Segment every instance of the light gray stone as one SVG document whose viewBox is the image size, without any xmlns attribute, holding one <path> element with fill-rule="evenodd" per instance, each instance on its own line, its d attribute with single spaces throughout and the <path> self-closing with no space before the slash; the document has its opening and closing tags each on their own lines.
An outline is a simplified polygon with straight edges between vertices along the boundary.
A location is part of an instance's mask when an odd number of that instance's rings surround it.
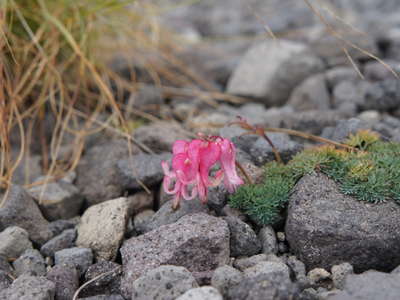
<svg viewBox="0 0 400 300">
<path fill-rule="evenodd" d="M 28 249 L 32 249 L 32 244 L 29 239 L 28 232 L 21 228 L 14 226 L 9 227 L 0 233 L 0 255 L 8 259 L 16 259 L 24 252 Z"/>
<path fill-rule="evenodd" d="M 75 248 L 70 248 L 61 250 L 56 252 L 54 256 L 55 260 L 55 265 L 59 265 L 71 267 L 76 268 L 79 272 L 80 275 L 84 274 L 89 267 L 93 261 L 93 254 L 91 249 L 74 247 Z"/>
<path fill-rule="evenodd" d="M 333 285 L 338 289 L 343 289 L 346 277 L 350 274 L 353 274 L 353 267 L 351 264 L 347 263 L 343 263 L 341 264 L 332 266 L 331 270 Z"/>
<path fill-rule="evenodd" d="M 55 294 L 55 284 L 43 277 L 39 277 L 27 275 L 22 275 L 14 281 L 10 287 L 4 290 L 0 290 L 0 300 L 54 300 Z"/>
<path fill-rule="evenodd" d="M 168 265 L 164 265 L 147 272 L 137 279 L 132 284 L 132 293 L 131 300 L 173 300 L 192 288 L 197 287 L 198 285 L 195 279 L 187 269 L 183 267 Z"/>
<path fill-rule="evenodd" d="M 17 276 L 24 274 L 35 276 L 42 276 L 46 275 L 46 264 L 44 259 L 38 250 L 34 249 L 28 249 L 16 260 L 12 263 Z"/>
<path fill-rule="evenodd" d="M 77 235 L 76 246 L 83 248 L 91 248 L 93 251 L 96 259 L 114 260 L 116 256 L 124 235 L 128 218 L 129 207 L 127 198 L 121 198 L 110 200 L 90 207 L 85 211 L 77 228 Z"/>
<path fill-rule="evenodd" d="M 314 268 L 307 273 L 307 278 L 308 278 L 310 283 L 314 285 L 320 284 L 322 282 L 331 279 L 331 274 L 326 270 L 322 268 Z"/>
<path fill-rule="evenodd" d="M 266 254 L 277 254 L 278 252 L 278 247 L 276 235 L 274 230 L 271 226 L 268 226 L 261 228 L 258 234 L 258 237 L 261 242 L 262 248 L 262 252 Z"/>
<path fill-rule="evenodd" d="M 222 295 L 218 292 L 218 290 L 212 287 L 208 286 L 202 286 L 204 287 L 194 288 L 189 290 L 182 295 L 177 298 L 176 300 L 206 300 L 204 299 L 213 300 L 223 300 L 223 299 Z"/>
<path fill-rule="evenodd" d="M 283 278 L 285 278 L 289 281 L 290 281 L 290 277 L 289 268 L 283 263 L 271 261 L 267 261 L 263 262 L 260 262 L 257 264 L 251 267 L 244 270 L 244 275 L 249 278 L 253 278 L 258 276 L 262 274 L 267 274 L 267 275 L 272 277 L 279 276 Z"/>
<path fill-rule="evenodd" d="M 227 295 L 227 294 L 231 287 L 232 287 L 238 284 L 243 280 L 244 276 L 241 272 L 234 268 L 228 265 L 223 265 L 225 266 L 218 267 L 214 272 L 211 279 L 211 285 L 220 291 L 222 295 Z"/>
<path fill-rule="evenodd" d="M 250 257 L 244 257 L 235 259 L 234 263 L 233 261 L 233 266 L 238 269 L 242 271 L 243 271 L 246 269 L 254 266 L 260 262 L 268 261 L 267 260 L 267 255 L 263 253 L 263 254 L 254 255 Z"/>
</svg>

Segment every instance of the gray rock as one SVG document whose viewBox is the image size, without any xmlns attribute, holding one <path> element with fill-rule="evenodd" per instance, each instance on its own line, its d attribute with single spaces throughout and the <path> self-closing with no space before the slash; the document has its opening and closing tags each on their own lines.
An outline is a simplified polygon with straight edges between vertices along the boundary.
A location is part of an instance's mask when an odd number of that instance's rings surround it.
<svg viewBox="0 0 400 300">
<path fill-rule="evenodd" d="M 242 212 L 239 209 L 233 208 L 228 204 L 224 206 L 221 212 L 221 214 L 222 216 L 233 217 L 240 219 L 241 221 L 246 222 L 247 220 L 247 216 Z"/>
<path fill-rule="evenodd" d="M 79 272 L 80 276 L 83 275 L 92 263 L 93 261 L 93 254 L 91 249 L 74 247 L 75 248 L 70 248 L 61 250 L 56 252 L 54 256 L 56 265 L 60 265 L 65 266 L 76 268 Z"/>
<path fill-rule="evenodd" d="M 324 175 L 320 174 L 309 174 L 299 180 L 289 200 L 288 215 L 285 229 L 287 241 L 289 242 L 291 250 L 310 269 L 317 267 L 328 269 L 332 266 L 346 261 L 353 265 L 355 272 L 364 271 L 370 269 L 385 270 L 389 271 L 400 264 L 400 259 L 397 254 L 400 250 L 400 226 L 397 220 L 400 212 L 400 207 L 391 201 L 374 205 L 343 195 L 336 183 Z"/>
<path fill-rule="evenodd" d="M 228 295 L 225 299 L 232 300 L 240 300 L 244 299 L 249 300 L 257 300 L 261 299 L 272 300 L 278 300 L 297 299 L 298 294 L 298 290 L 296 286 L 289 280 L 285 277 L 277 276 L 271 276 L 268 274 L 263 274 L 255 277 L 246 278 L 240 283 L 229 290 Z"/>
<path fill-rule="evenodd" d="M 333 108 L 338 108 L 346 104 L 354 104 L 357 106 L 363 105 L 364 101 L 364 95 L 360 87 L 360 85 L 353 81 L 342 81 L 333 88 L 332 97 Z"/>
<path fill-rule="evenodd" d="M 163 225 L 171 224 L 179 220 L 183 216 L 195 213 L 208 213 L 209 211 L 207 206 L 203 204 L 197 199 L 194 199 L 190 201 L 182 201 L 179 208 L 175 210 L 172 207 L 172 201 L 169 201 L 163 205 L 162 205 L 160 209 L 145 222 L 138 226 L 136 226 L 140 224 L 136 224 L 135 229 L 141 233 L 145 233 L 158 228 Z"/>
<path fill-rule="evenodd" d="M 14 281 L 10 287 L 4 290 L 0 290 L 0 300 L 53 300 L 55 295 L 55 284 L 43 277 L 39 277 L 26 275 L 22 275 Z"/>
<path fill-rule="evenodd" d="M 142 126 L 138 128 L 134 131 L 133 136 L 136 139 L 140 142 L 144 144 L 157 153 L 164 152 L 171 152 L 173 143 L 177 140 L 182 139 L 186 139 L 188 138 L 187 134 L 183 131 L 181 127 L 173 123 L 169 122 L 156 122 L 149 125 Z"/>
<path fill-rule="evenodd" d="M 331 275 L 329 272 L 322 268 L 314 268 L 307 273 L 307 277 L 309 281 L 312 285 L 318 285 L 325 281 L 329 280 L 331 279 Z"/>
<path fill-rule="evenodd" d="M 75 246 L 76 233 L 76 229 L 69 229 L 64 231 L 50 240 L 41 247 L 40 252 L 46 257 L 53 257 L 55 253 L 56 252 L 67 248 L 71 248 Z"/>
<path fill-rule="evenodd" d="M 190 272 L 186 269 L 187 268 L 169 265 L 163 265 L 165 266 L 160 266 L 147 272 L 137 279 L 132 284 L 132 300 L 173 300 L 175 299 L 187 291 L 198 286 L 197 282 Z"/>
<path fill-rule="evenodd" d="M 178 300 L 203 300 L 207 299 L 212 300 L 223 300 L 223 298 L 221 294 L 215 288 L 208 286 L 202 286 L 204 287 L 194 288 L 189 290 L 182 295 L 175 299 Z"/>
<path fill-rule="evenodd" d="M 384 80 L 373 83 L 371 83 L 365 87 L 365 99 L 364 104 L 362 108 L 365 110 L 370 109 L 381 111 L 385 111 L 397 108 L 400 103 L 400 84 L 397 78 L 389 78 Z"/>
<path fill-rule="evenodd" d="M 98 279 L 88 285 L 82 290 L 80 294 L 82 297 L 86 297 L 98 295 L 103 294 L 120 294 L 121 273 L 122 269 L 121 265 L 113 262 L 101 260 L 97 263 L 89 267 L 85 274 L 85 281 L 87 282 L 95 278 L 100 275 L 105 273 L 110 272 L 109 274 Z"/>
<path fill-rule="evenodd" d="M 278 245 L 276 235 L 274 230 L 271 226 L 268 226 L 261 228 L 258 234 L 258 237 L 261 242 L 262 250 L 263 253 L 268 254 L 277 254 L 278 250 Z"/>
<path fill-rule="evenodd" d="M 72 229 L 76 226 L 77 222 L 75 221 L 77 218 L 70 220 L 57 220 L 49 223 L 49 228 L 52 233 L 53 233 L 53 236 L 56 236 L 68 229 Z"/>
<path fill-rule="evenodd" d="M 55 299 L 60 300 L 71 300 L 75 292 L 79 287 L 79 275 L 78 271 L 74 268 L 58 265 L 56 265 L 48 271 L 46 276 L 48 280 L 52 281 L 55 285 L 56 289 L 55 294 Z"/>
<path fill-rule="evenodd" d="M 0 291 L 1 291 L 10 287 L 12 283 L 12 279 L 9 273 L 8 273 L 4 271 L 0 270 Z"/>
<path fill-rule="evenodd" d="M 341 142 L 347 138 L 350 134 L 354 134 L 363 129 L 370 129 L 370 127 L 367 123 L 355 118 L 352 118 L 348 120 L 343 120 L 339 121 L 337 125 L 334 129 L 332 133 L 328 136 L 322 135 L 324 136 L 331 139 L 335 141 Z"/>
<path fill-rule="evenodd" d="M 265 274 L 272 277 L 279 277 L 285 279 L 286 281 L 290 281 L 290 277 L 289 268 L 285 264 L 281 262 L 270 261 L 266 261 L 264 262 L 260 262 L 257 264 L 251 267 L 244 270 L 244 273 L 245 277 L 252 278 L 256 277 L 260 275 Z"/>
<path fill-rule="evenodd" d="M 392 274 L 400 274 L 400 265 L 398 266 L 391 271 Z"/>
<path fill-rule="evenodd" d="M 278 245 L 278 252 L 281 254 L 287 253 L 289 250 L 286 244 L 287 243 L 279 242 Z"/>
<path fill-rule="evenodd" d="M 389 78 L 394 78 L 393 74 L 388 67 L 377 61 L 368 61 L 364 66 L 364 74 L 366 79 L 373 81 L 378 81 L 383 80 Z M 398 62 L 389 60 L 385 60 L 385 64 L 386 62 L 394 71 L 398 72 L 400 66 Z"/>
<path fill-rule="evenodd" d="M 121 184 L 121 180 L 117 174 L 117 162 L 122 159 L 125 159 L 129 157 L 129 148 L 126 139 L 120 139 L 116 140 L 109 140 L 105 143 L 93 146 L 89 149 L 81 160 L 77 168 L 77 178 L 76 183 L 81 192 L 90 205 L 97 204 L 107 200 L 114 199 L 121 196 L 123 192 L 123 188 Z M 136 154 L 138 150 L 134 146 L 131 154 Z"/>
<path fill-rule="evenodd" d="M 381 119 L 381 114 L 378 112 L 374 110 L 367 110 L 369 111 L 364 111 L 357 116 L 357 119 L 359 119 L 364 122 L 365 122 L 371 127 L 372 127 L 378 123 Z"/>
<path fill-rule="evenodd" d="M 42 174 L 41 159 L 41 155 L 28 155 L 25 153 L 21 161 L 20 161 L 12 175 L 11 182 L 17 185 L 23 185 L 31 183 L 36 178 Z M 17 150 L 18 154 L 19 154 L 19 149 Z M 11 144 L 12 146 L 12 141 Z"/>
<path fill-rule="evenodd" d="M 122 279 L 121 288 L 123 295 L 127 298 L 131 293 L 131 283 L 147 271 L 163 264 L 171 264 L 185 267 L 193 273 L 210 271 L 221 265 L 227 264 L 229 257 L 229 231 L 228 226 L 224 220 L 201 213 L 183 217 L 173 224 L 165 225 L 138 237 L 134 237 L 124 242 L 121 250 L 124 274 Z"/>
<path fill-rule="evenodd" d="M 161 161 L 168 161 L 171 157 L 171 153 L 153 154 L 149 154 L 139 153 L 141 154 L 134 155 L 129 159 L 119 160 L 117 164 L 117 172 L 120 179 L 121 177 L 121 183 L 124 189 L 138 189 L 142 188 L 141 183 L 147 186 L 153 186 L 160 183 L 162 181 L 164 174 L 161 165 Z"/>
<path fill-rule="evenodd" d="M 211 279 L 211 285 L 221 292 L 222 295 L 227 295 L 228 291 L 234 286 L 238 284 L 243 280 L 244 276 L 241 272 L 234 268 L 228 265 L 223 265 L 225 266 L 218 267 L 214 272 Z"/>
<path fill-rule="evenodd" d="M 12 274 L 13 272 L 12 268 L 6 257 L 2 255 L 0 255 L 0 271 L 3 271 L 7 273 Z"/>
<path fill-rule="evenodd" d="M 322 70 L 324 65 L 321 60 L 310 52 L 305 45 L 300 43 L 282 40 L 278 43 L 274 40 L 269 40 L 256 45 L 250 48 L 241 61 L 229 80 L 227 88 L 228 93 L 251 97 L 259 99 L 269 106 L 279 106 L 285 103 L 294 87 L 300 83 L 303 79 Z"/>
<path fill-rule="evenodd" d="M 37 202 L 41 208 L 41 210 L 46 218 L 50 221 L 61 219 L 68 219 L 78 215 L 82 206 L 84 198 L 80 194 L 78 188 L 71 184 L 61 180 L 57 182 L 49 182 L 43 185 L 39 185 L 31 187 L 27 191 Z M 46 177 L 41 177 L 35 181 L 45 181 Z"/>
<path fill-rule="evenodd" d="M 141 230 L 144 228 L 146 228 L 146 224 L 149 223 L 155 213 L 154 211 L 150 209 L 147 209 L 143 211 L 134 216 L 134 228 L 140 231 Z"/>
<path fill-rule="evenodd" d="M 9 227 L 0 233 L 0 256 L 1 256 L 7 259 L 15 259 L 19 257 L 26 250 L 32 248 L 32 244 L 29 239 L 27 231 L 19 227 L 13 226 L 14 227 Z"/>
<path fill-rule="evenodd" d="M 263 253 L 263 254 L 254 255 L 250 257 L 244 257 L 235 259 L 234 263 L 233 261 L 233 266 L 238 269 L 242 271 L 243 271 L 246 269 L 254 266 L 260 262 L 263 262 L 268 260 L 267 255 Z"/>
<path fill-rule="evenodd" d="M 34 242 L 39 244 L 43 244 L 54 236 L 53 235 L 48 226 L 47 220 L 45 220 L 36 203 L 23 188 L 15 185 L 12 185 L 9 190 L 3 203 L 3 205 L 0 209 L 0 231 L 10 226 L 17 226 L 26 230 L 29 234 L 29 238 Z"/>
<path fill-rule="evenodd" d="M 295 88 L 291 94 L 289 100 L 287 104 L 293 107 L 296 111 L 317 110 L 326 110 L 330 109 L 330 96 L 327 87 L 325 76 L 322 74 L 318 74 L 310 77 L 306 79 Z"/>
<path fill-rule="evenodd" d="M 301 151 L 303 148 L 301 145 L 291 140 L 287 134 L 281 133 L 267 133 L 268 138 L 269 138 L 279 153 L 283 161 L 287 162 L 297 153 Z M 258 137 L 254 144 L 250 148 L 249 152 L 255 164 L 259 166 L 263 165 L 268 162 L 275 160 L 275 156 L 269 143 L 262 137 Z"/>
<path fill-rule="evenodd" d="M 305 286 L 308 282 L 306 275 L 306 268 L 304 264 L 304 263 L 299 260 L 294 256 L 289 256 L 286 261 L 286 263 L 289 267 L 290 269 L 293 273 L 296 280 L 300 285 Z"/>
<path fill-rule="evenodd" d="M 332 266 L 331 270 L 333 285 L 338 289 L 343 289 L 346 277 L 350 274 L 353 274 L 353 267 L 351 264 L 347 263 L 343 263 L 341 264 Z"/>
<path fill-rule="evenodd" d="M 250 256 L 259 253 L 261 249 L 261 245 L 254 230 L 247 224 L 239 219 L 234 217 L 222 217 L 227 223 L 229 227 L 230 233 L 230 248 L 231 256 L 235 257 L 242 256 Z"/>
<path fill-rule="evenodd" d="M 17 276 L 24 274 L 35 276 L 42 276 L 46 275 L 46 264 L 44 259 L 38 250 L 34 249 L 28 249 L 16 260 L 12 263 Z"/>
<path fill-rule="evenodd" d="M 328 70 L 325 72 L 325 76 L 327 83 L 328 88 L 329 90 L 333 90 L 335 86 L 341 82 L 353 82 L 360 78 L 359 77 L 359 76 L 354 68 L 350 67 L 340 66 Z"/>
<path fill-rule="evenodd" d="M 110 200 L 90 207 L 85 211 L 77 228 L 77 235 L 76 246 L 83 248 L 90 248 L 92 249 L 96 259 L 114 260 L 116 256 L 124 235 L 129 215 L 129 207 L 127 198 L 121 198 Z"/>
<path fill-rule="evenodd" d="M 128 107 L 132 107 L 147 112 L 151 113 L 155 113 L 159 111 L 160 107 L 163 103 L 163 99 L 162 90 L 153 85 L 141 84 L 138 89 L 131 93 L 128 100 Z"/>
<path fill-rule="evenodd" d="M 140 192 L 133 194 L 135 195 L 129 196 L 127 197 L 131 213 L 129 214 L 136 214 L 146 209 L 150 209 L 153 208 L 154 202 L 154 193 L 149 194 L 145 191 Z"/>
<path fill-rule="evenodd" d="M 344 291 L 337 293 L 337 294 L 327 298 L 327 300 L 374 300 L 378 299 L 393 300 L 397 300 L 400 293 L 400 282 L 398 276 L 392 274 L 388 274 L 375 271 L 369 271 L 358 275 L 351 274 L 347 276 L 344 286 Z"/>
<path fill-rule="evenodd" d="M 208 206 L 219 214 L 221 214 L 222 209 L 224 208 L 227 203 L 229 194 L 224 185 L 217 185 L 219 186 L 209 188 L 208 190 L 207 203 Z"/>
</svg>

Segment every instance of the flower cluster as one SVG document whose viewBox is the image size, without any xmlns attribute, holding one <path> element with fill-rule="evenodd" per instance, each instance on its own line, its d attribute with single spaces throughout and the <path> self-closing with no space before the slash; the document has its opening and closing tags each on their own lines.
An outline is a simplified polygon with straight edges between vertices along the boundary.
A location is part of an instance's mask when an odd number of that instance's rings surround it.
<svg viewBox="0 0 400 300">
<path fill-rule="evenodd" d="M 191 141 L 177 140 L 173 146 L 172 171 L 167 162 L 163 161 L 162 166 L 165 174 L 163 184 L 164 189 L 167 194 L 174 194 L 173 207 L 178 207 L 181 199 L 190 200 L 198 196 L 204 204 L 207 200 L 208 187 L 216 186 L 223 180 L 226 188 L 230 193 L 234 192 L 237 186 L 243 184 L 243 181 L 237 174 L 235 166 L 235 148 L 232 142 L 226 139 L 216 136 L 200 139 L 196 139 Z M 218 163 L 221 168 L 216 172 L 214 177 L 210 177 L 210 169 Z"/>
</svg>

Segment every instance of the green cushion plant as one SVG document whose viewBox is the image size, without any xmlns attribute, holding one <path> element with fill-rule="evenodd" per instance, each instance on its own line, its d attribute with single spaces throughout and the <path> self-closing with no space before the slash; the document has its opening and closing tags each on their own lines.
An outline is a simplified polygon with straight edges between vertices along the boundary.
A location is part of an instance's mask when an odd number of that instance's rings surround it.
<svg viewBox="0 0 400 300">
<path fill-rule="evenodd" d="M 305 150 L 297 154 L 286 165 L 275 162 L 267 163 L 265 167 L 265 176 L 262 184 L 251 184 L 240 187 L 236 193 L 229 198 L 230 205 L 243 211 L 259 224 L 273 224 L 282 219 L 282 214 L 287 204 L 291 193 L 296 183 L 302 176 L 317 171 L 327 175 L 338 183 L 343 194 L 350 195 L 357 199 L 371 203 L 378 203 L 386 201 L 395 201 L 400 204 L 400 143 L 380 141 L 378 134 L 368 131 L 359 131 L 358 133 L 349 137 L 343 144 L 353 147 L 355 150 L 339 149 L 331 145 L 316 146 Z"/>
</svg>

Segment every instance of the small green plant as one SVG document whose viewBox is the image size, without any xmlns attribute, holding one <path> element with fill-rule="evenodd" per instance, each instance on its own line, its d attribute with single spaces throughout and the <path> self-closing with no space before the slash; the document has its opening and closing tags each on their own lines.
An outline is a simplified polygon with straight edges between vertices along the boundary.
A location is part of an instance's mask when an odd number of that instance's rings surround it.
<svg viewBox="0 0 400 300">
<path fill-rule="evenodd" d="M 361 131 L 349 137 L 344 144 L 352 147 L 356 150 L 339 149 L 331 145 L 319 146 L 307 149 L 293 157 L 293 159 L 285 165 L 274 162 L 268 163 L 265 167 L 265 177 L 263 183 L 256 185 L 252 184 L 240 187 L 236 193 L 230 197 L 230 205 L 242 210 L 258 223 L 265 224 L 274 224 L 282 218 L 281 214 L 286 206 L 293 187 L 300 178 L 315 171 L 322 172 L 334 180 L 339 184 L 342 193 L 352 196 L 362 201 L 377 203 L 393 200 L 400 204 L 400 143 L 380 141 L 377 134 L 369 131 Z"/>
</svg>

